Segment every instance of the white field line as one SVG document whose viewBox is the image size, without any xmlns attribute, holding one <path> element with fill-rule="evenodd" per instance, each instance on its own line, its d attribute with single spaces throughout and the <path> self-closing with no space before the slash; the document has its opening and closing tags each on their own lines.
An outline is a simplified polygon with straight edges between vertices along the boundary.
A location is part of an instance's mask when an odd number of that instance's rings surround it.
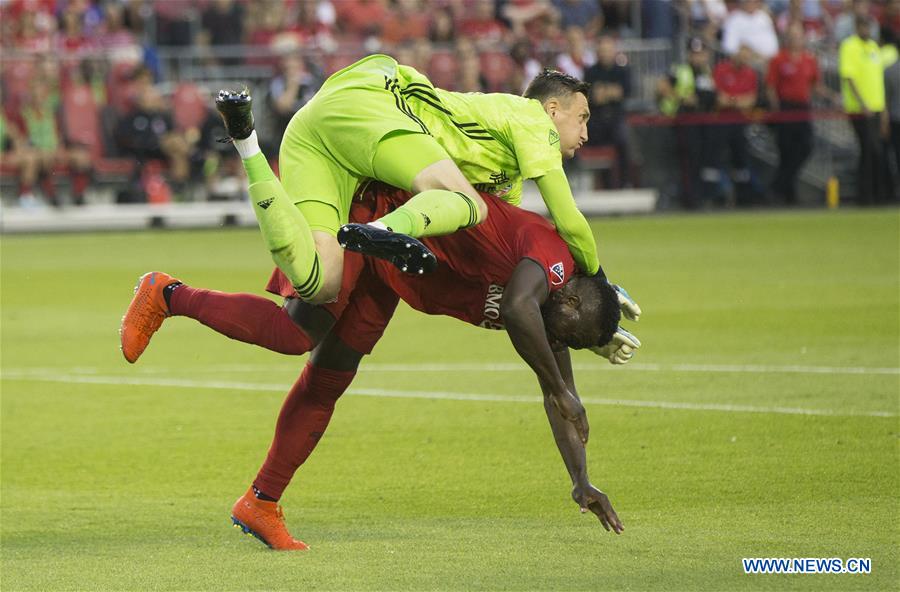
<svg viewBox="0 0 900 592">
<path fill-rule="evenodd" d="M 197 380 L 172 378 L 89 375 L 76 375 L 21 373 L 7 371 L 2 374 L 3 379 L 36 382 L 49 382 L 112 385 L 177 387 L 182 388 L 287 392 L 288 386 L 284 384 Z M 895 417 L 897 412 L 840 410 L 730 404 L 723 404 L 653 401 L 584 397 L 583 402 L 587 404 L 664 409 L 796 415 L 833 416 Z M 477 394 L 441 391 L 408 391 L 389 389 L 363 388 L 350 388 L 347 394 L 359 396 L 417 399 L 527 403 L 540 403 L 540 397 L 494 394 Z"/>
<path fill-rule="evenodd" d="M 639 371 L 664 372 L 727 373 L 751 373 L 756 374 L 779 373 L 820 374 L 881 375 L 900 375 L 900 368 L 880 367 L 848 367 L 785 365 L 743 365 L 729 364 L 725 365 L 707 364 L 659 364 L 635 363 L 619 367 L 611 367 L 607 364 L 599 363 L 591 364 L 573 363 L 573 369 L 584 371 L 607 369 Z M 528 371 L 524 363 L 449 363 L 441 364 L 426 363 L 422 364 L 363 364 L 360 371 L 389 372 L 447 372 L 470 371 L 497 371 L 501 372 Z"/>
<path fill-rule="evenodd" d="M 720 364 L 667 364 L 631 363 L 626 366 L 613 366 L 603 363 L 573 363 L 573 369 L 580 371 L 598 371 L 602 370 L 652 372 L 709 373 L 789 374 L 862 375 L 900 375 L 900 367 L 818 366 L 806 365 Z M 425 372 L 530 372 L 524 362 L 494 363 L 419 363 L 407 364 L 362 362 L 360 372 L 402 372 L 406 373 Z M 300 370 L 307 360 L 304 356 L 293 362 L 287 361 L 281 364 L 257 364 L 197 365 L 192 368 L 197 372 L 213 372 L 240 373 Z M 107 370 L 94 367 L 76 367 L 68 369 L 49 367 L 2 370 L 3 374 L 28 372 L 36 374 L 49 374 L 59 372 L 70 372 L 78 374 L 98 374 Z M 171 368 L 157 367 L 138 367 L 128 371 L 146 375 L 166 375 L 176 371 Z"/>
</svg>

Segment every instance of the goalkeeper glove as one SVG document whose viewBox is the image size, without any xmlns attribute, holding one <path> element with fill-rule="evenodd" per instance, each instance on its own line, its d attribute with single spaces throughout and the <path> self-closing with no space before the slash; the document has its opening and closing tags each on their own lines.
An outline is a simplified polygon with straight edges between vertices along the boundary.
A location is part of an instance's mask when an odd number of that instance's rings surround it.
<svg viewBox="0 0 900 592">
<path fill-rule="evenodd" d="M 642 311 L 639 305 L 633 300 L 625 289 L 618 285 L 612 284 L 612 286 L 616 291 L 621 312 L 624 317 L 628 320 L 636 322 L 638 321 Z"/>
<path fill-rule="evenodd" d="M 635 350 L 641 347 L 641 342 L 632 334 L 619 326 L 611 341 L 607 345 L 593 347 L 589 349 L 596 354 L 608 359 L 611 364 L 618 365 L 625 364 L 633 357 Z"/>
</svg>

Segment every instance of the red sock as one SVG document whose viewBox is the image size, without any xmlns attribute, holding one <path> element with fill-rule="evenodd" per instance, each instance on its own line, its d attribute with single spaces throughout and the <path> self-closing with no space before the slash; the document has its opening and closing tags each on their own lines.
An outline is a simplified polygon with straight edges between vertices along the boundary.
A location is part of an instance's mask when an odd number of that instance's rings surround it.
<svg viewBox="0 0 900 592">
<path fill-rule="evenodd" d="M 194 288 L 183 285 L 172 291 L 169 304 L 171 314 L 186 316 L 196 320 L 229 338 L 260 346 L 269 350 L 288 355 L 300 355 L 309 351 L 312 346 L 311 340 L 304 331 L 295 325 L 284 309 L 268 299 L 250 294 L 221 292 Z"/>
<path fill-rule="evenodd" d="M 275 435 L 266 459 L 253 484 L 259 491 L 278 501 L 299 466 L 303 464 L 315 447 L 326 429 L 334 410 L 335 403 L 349 386 L 355 375 L 355 371 L 338 371 L 317 367 L 308 362 L 302 374 L 290 390 L 281 410 L 276 426 Z"/>
</svg>

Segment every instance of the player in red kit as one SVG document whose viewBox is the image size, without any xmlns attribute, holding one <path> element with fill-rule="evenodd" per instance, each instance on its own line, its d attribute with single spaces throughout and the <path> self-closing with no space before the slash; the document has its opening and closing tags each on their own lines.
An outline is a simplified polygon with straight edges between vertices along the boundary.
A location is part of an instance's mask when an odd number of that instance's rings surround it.
<svg viewBox="0 0 900 592">
<path fill-rule="evenodd" d="M 545 399 L 545 409 L 558 445 L 573 482 L 573 497 L 582 509 L 594 512 L 606 528 L 621 533 L 622 526 L 606 495 L 588 482 L 584 447 L 589 433 L 586 416 L 575 389 L 568 347 L 589 348 L 617 363 L 626 363 L 640 343 L 617 325 L 621 309 L 634 320 L 641 310 L 625 295 L 621 295 L 602 277 L 572 276 L 574 265 L 566 245 L 545 219 L 485 195 L 491 213 L 483 224 L 448 236 L 426 239 L 439 261 L 438 271 L 422 278 L 401 273 L 385 261 L 348 254 L 340 299 L 321 308 L 299 301 L 289 281 L 276 269 L 267 289 L 288 298 L 283 309 L 264 298 L 194 289 L 158 272 L 143 276 L 123 324 L 123 334 L 146 333 L 140 352 L 130 348 L 134 340 L 123 339 L 123 353 L 134 362 L 164 318 L 171 315 L 189 316 L 228 336 L 284 353 L 297 354 L 317 346 L 302 374 L 289 393 L 281 411 L 270 451 L 251 488 L 236 503 L 231 513 L 236 524 L 278 550 L 307 548 L 288 534 L 277 502 L 296 470 L 309 456 L 327 427 L 337 399 L 349 387 L 362 357 L 370 352 L 382 334 L 400 297 L 416 309 L 431 314 L 445 314 L 482 327 L 506 330 L 519 354 L 537 374 Z M 350 218 L 362 222 L 379 217 L 407 199 L 408 193 L 372 184 L 354 199 Z"/>
</svg>

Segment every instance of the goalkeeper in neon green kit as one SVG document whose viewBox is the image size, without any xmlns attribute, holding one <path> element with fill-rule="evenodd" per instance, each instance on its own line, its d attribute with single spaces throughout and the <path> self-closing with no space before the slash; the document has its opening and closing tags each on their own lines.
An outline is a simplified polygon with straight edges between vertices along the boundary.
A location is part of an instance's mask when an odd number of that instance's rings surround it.
<svg viewBox="0 0 900 592">
<path fill-rule="evenodd" d="M 486 215 L 486 206 L 477 191 L 491 193 L 518 206 L 524 179 L 534 179 L 562 238 L 566 241 L 577 264 L 589 275 L 600 272 L 595 241 L 584 216 L 578 211 L 562 167 L 562 156 L 569 158 L 587 139 L 587 85 L 560 72 L 545 71 L 530 84 L 524 97 L 504 94 L 456 93 L 435 89 L 424 75 L 383 55 L 371 55 L 329 77 L 315 97 L 294 115 L 283 137 L 279 159 L 281 182 L 275 176 L 258 146 L 248 92 L 220 91 L 215 102 L 247 171 L 254 210 L 272 258 L 304 301 L 316 304 L 334 300 L 341 286 L 344 248 L 387 259 L 407 273 L 427 273 L 437 264 L 432 253 L 415 238 L 448 234 L 480 223 Z M 369 225 L 347 224 L 352 197 L 360 183 L 373 178 L 415 194 L 405 205 Z"/>
</svg>

